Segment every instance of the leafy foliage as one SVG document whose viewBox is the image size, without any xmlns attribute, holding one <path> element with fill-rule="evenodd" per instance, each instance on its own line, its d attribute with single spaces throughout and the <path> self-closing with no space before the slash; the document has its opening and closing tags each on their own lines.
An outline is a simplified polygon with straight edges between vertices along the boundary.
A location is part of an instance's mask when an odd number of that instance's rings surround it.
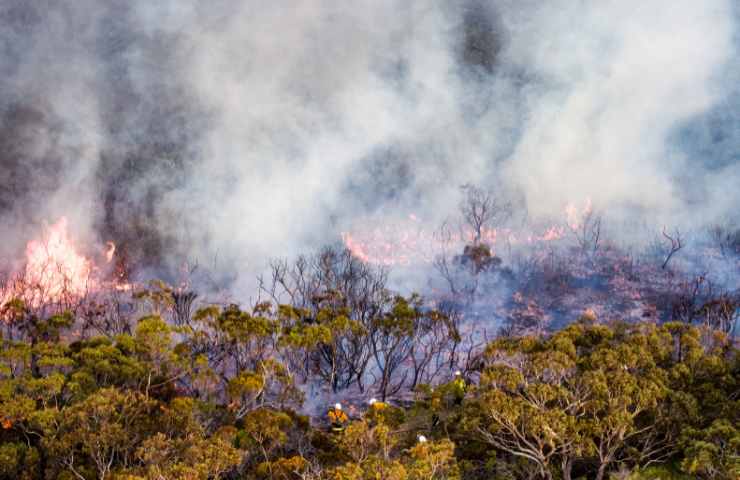
<svg viewBox="0 0 740 480">
<path fill-rule="evenodd" d="M 733 479 L 740 475 L 739 384 L 740 354 L 722 329 L 678 323 L 599 323 L 591 313 L 551 335 L 506 336 L 492 340 L 482 351 L 462 352 L 459 326 L 449 314 L 429 307 L 416 295 L 405 297 L 378 290 L 362 295 L 354 281 L 374 279 L 367 270 L 350 276 L 351 266 L 334 257 L 316 260 L 328 278 L 311 289 L 311 299 L 296 293 L 291 303 L 260 303 L 248 310 L 236 305 L 204 305 L 192 314 L 168 317 L 176 291 L 161 284 L 139 295 L 142 315 L 127 333 L 102 331 L 100 336 L 80 335 L 76 327 L 82 321 L 70 312 L 39 316 L 19 301 L 6 302 L 0 361 L 0 479 L 358 479 L 533 479 L 608 478 L 676 478 Z M 328 408 L 332 396 L 341 393 L 349 403 L 345 409 Z M 381 397 L 368 405 L 367 389 Z"/>
</svg>

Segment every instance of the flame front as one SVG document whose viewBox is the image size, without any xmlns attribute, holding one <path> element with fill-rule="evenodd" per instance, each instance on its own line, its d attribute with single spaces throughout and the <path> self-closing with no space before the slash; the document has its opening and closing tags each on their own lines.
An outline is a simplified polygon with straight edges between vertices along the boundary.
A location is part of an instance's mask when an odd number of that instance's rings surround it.
<svg viewBox="0 0 740 480">
<path fill-rule="evenodd" d="M 37 304 L 41 302 L 57 302 L 65 299 L 82 297 L 91 288 L 93 263 L 77 252 L 69 236 L 67 219 L 63 216 L 58 222 L 50 227 L 42 240 L 32 240 L 27 244 L 26 253 L 26 263 L 24 279 L 25 285 L 33 289 L 32 303 Z"/>
<path fill-rule="evenodd" d="M 371 221 L 358 222 L 357 227 L 352 231 L 346 231 L 341 234 L 344 245 L 362 262 L 386 266 L 405 266 L 431 263 L 439 253 L 444 251 L 453 252 L 462 250 L 463 246 L 474 241 L 476 236 L 470 227 L 459 227 L 443 232 L 437 232 L 425 227 L 417 215 L 411 213 L 407 218 L 397 221 L 385 221 L 383 225 L 378 225 Z M 560 223 L 536 230 L 514 231 L 509 228 L 482 228 L 479 241 L 495 249 L 498 242 L 502 241 L 512 245 L 520 243 L 533 244 L 556 242 L 564 238 L 567 231 L 580 228 L 585 218 L 593 212 L 590 198 L 586 198 L 580 209 L 575 203 L 568 203 L 564 208 L 564 220 Z"/>
<path fill-rule="evenodd" d="M 103 267 L 107 274 L 102 273 L 94 261 L 81 254 L 73 242 L 68 230 L 69 225 L 67 218 L 63 217 L 46 229 L 40 239 L 32 240 L 27 243 L 23 269 L 12 274 L 0 288 L 0 307 L 12 299 L 17 298 L 24 301 L 26 305 L 35 308 L 52 304 L 64 308 L 69 308 L 90 294 L 105 291 L 129 291 L 133 288 L 121 275 L 110 279 L 110 267 Z M 110 265 L 116 253 L 116 244 L 108 241 L 100 259 Z"/>
</svg>

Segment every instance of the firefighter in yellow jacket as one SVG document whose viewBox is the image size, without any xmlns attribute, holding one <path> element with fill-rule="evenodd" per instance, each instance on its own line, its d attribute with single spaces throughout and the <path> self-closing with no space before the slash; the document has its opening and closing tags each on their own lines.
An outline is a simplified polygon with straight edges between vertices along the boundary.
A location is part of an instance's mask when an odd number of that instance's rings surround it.
<svg viewBox="0 0 740 480">
<path fill-rule="evenodd" d="M 453 388 L 453 392 L 455 404 L 460 405 L 464 399 L 467 389 L 467 385 L 465 380 L 460 370 L 458 370 L 454 373 L 455 377 L 452 383 Z"/>
<path fill-rule="evenodd" d="M 342 410 L 342 406 L 340 403 L 336 403 L 333 407 L 328 410 L 327 416 L 330 424 L 330 428 L 332 432 L 337 433 L 343 432 L 348 421 L 349 420 L 347 414 Z"/>
<path fill-rule="evenodd" d="M 365 414 L 365 418 L 369 421 L 371 425 L 375 425 L 383 422 L 384 414 L 388 408 L 388 404 L 384 402 L 378 400 L 372 397 L 368 403 L 369 407 Z"/>
<path fill-rule="evenodd" d="M 384 402 L 379 401 L 375 398 L 371 398 L 368 403 L 370 407 L 371 411 L 373 411 L 377 412 L 382 411 L 388 408 L 388 404 Z"/>
</svg>

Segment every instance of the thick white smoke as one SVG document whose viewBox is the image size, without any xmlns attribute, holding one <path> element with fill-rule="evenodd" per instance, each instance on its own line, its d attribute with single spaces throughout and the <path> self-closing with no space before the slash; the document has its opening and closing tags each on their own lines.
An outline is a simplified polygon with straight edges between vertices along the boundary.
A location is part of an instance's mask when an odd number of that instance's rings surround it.
<svg viewBox="0 0 740 480">
<path fill-rule="evenodd" d="M 602 211 L 697 223 L 731 214 L 740 202 L 737 135 L 717 153 L 725 160 L 712 163 L 694 152 L 712 150 L 713 134 L 691 134 L 711 127 L 706 119 L 724 103 L 739 101 L 732 79 L 738 79 L 738 12 L 731 0 L 599 1 L 468 0 L 460 2 L 392 0 L 270 2 L 173 0 L 121 2 L 66 1 L 55 4 L 14 0 L 0 8 L 1 38 L 8 62 L 1 67 L 5 133 L 18 121 L 9 106 L 26 105 L 43 113 L 23 130 L 28 139 L 3 158 L 3 182 L 32 184 L 22 195 L 2 195 L 3 223 L 12 239 L 24 237 L 23 227 L 64 212 L 84 235 L 102 231 L 135 242 L 125 231 L 147 232 L 144 250 L 174 263 L 186 258 L 239 273 L 240 285 L 246 288 L 269 257 L 291 255 L 338 239 L 340 230 L 359 220 L 404 217 L 411 212 L 434 224 L 455 211 L 462 182 L 503 186 L 523 197 L 534 216 L 560 214 L 564 203 L 590 198 Z M 737 116 L 721 121 L 724 133 L 738 128 Z M 18 157 L 33 170 L 19 176 Z"/>
<path fill-rule="evenodd" d="M 695 160 L 676 150 L 670 141 L 672 131 L 681 124 L 707 111 L 723 98 L 722 73 L 729 61 L 738 59 L 732 40 L 734 27 L 731 2 L 698 2 L 685 0 L 674 2 L 530 2 L 536 6 L 522 14 L 522 2 L 512 2 L 503 23 L 510 26 L 511 42 L 506 59 L 535 77 L 526 94 L 528 116 L 523 125 L 523 134 L 507 164 L 507 173 L 526 193 L 530 208 L 550 213 L 553 206 L 587 196 L 601 209 L 636 207 L 658 215 L 683 212 L 696 217 L 702 209 L 715 210 L 719 204 L 710 201 L 687 209 L 686 186 L 677 179 Z"/>
<path fill-rule="evenodd" d="M 73 26 L 69 21 L 67 8 L 51 7 L 44 11 L 24 8 L 11 2 L 0 8 L 0 43 L 2 50 L 0 57 L 0 131 L 3 135 L 0 139 L 0 211 L 2 238 L 0 257 L 14 253 L 30 236 L 38 233 L 36 228 L 40 223 L 53 222 L 63 215 L 81 227 L 79 235 L 91 238 L 89 226 L 101 212 L 95 201 L 98 193 L 95 180 L 104 135 L 98 105 L 102 92 L 99 83 L 99 65 L 95 56 L 94 35 L 98 28 L 100 18 L 94 3 L 81 1 L 74 10 L 77 20 Z"/>
</svg>

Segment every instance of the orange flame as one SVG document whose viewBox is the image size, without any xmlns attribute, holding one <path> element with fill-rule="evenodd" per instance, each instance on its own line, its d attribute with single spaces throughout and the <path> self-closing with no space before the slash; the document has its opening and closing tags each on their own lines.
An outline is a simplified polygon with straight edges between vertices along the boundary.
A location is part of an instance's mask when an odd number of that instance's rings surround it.
<svg viewBox="0 0 740 480">
<path fill-rule="evenodd" d="M 440 238 L 431 229 L 426 229 L 418 216 L 412 213 L 400 221 L 391 221 L 379 226 L 363 222 L 351 232 L 341 232 L 343 243 L 358 259 L 365 263 L 388 266 L 398 265 L 405 266 L 412 264 L 428 264 L 434 261 L 435 257 L 444 250 L 453 251 L 460 251 L 464 245 L 474 241 L 476 236 L 470 228 L 457 229 Z M 503 241 L 510 245 L 525 242 L 529 244 L 549 243 L 563 239 L 568 229 L 577 230 L 585 219 L 592 211 L 591 199 L 587 198 L 581 208 L 572 203 L 565 205 L 565 224 L 559 222 L 542 230 L 537 229 L 540 233 L 533 231 L 515 232 L 507 228 L 484 228 L 480 233 L 480 241 L 494 248 L 498 242 Z"/>
<path fill-rule="evenodd" d="M 34 299 L 34 303 L 41 301 L 58 301 L 66 297 L 81 297 L 91 288 L 93 264 L 77 252 L 68 234 L 68 222 L 64 216 L 48 229 L 43 240 L 32 240 L 27 244 L 26 253 L 27 260 L 24 279 L 26 284 L 33 287 L 37 292 Z"/>
<path fill-rule="evenodd" d="M 68 232 L 68 220 L 64 217 L 46 229 L 40 239 L 27 242 L 24 269 L 16 275 L 0 291 L 0 307 L 13 298 L 22 299 L 26 304 L 35 308 L 50 304 L 61 304 L 66 306 L 83 298 L 85 295 L 103 290 L 128 291 L 132 290 L 132 285 L 120 278 L 107 281 L 100 274 L 93 261 L 79 253 Z M 116 245 L 112 242 L 107 242 L 103 253 L 107 263 L 112 262 L 116 251 Z"/>
<path fill-rule="evenodd" d="M 342 232 L 341 237 L 346 248 L 350 250 L 355 257 L 365 263 L 386 266 L 405 266 L 425 264 L 430 264 L 440 251 L 461 248 L 465 244 L 474 241 L 476 237 L 474 232 L 464 229 L 447 231 L 443 234 L 426 228 L 421 220 L 412 213 L 404 219 L 391 221 L 379 226 L 365 224 L 350 232 Z M 494 229 L 482 229 L 480 240 L 490 245 L 495 244 L 501 232 Z"/>
<path fill-rule="evenodd" d="M 578 230 L 581 226 L 582 222 L 592 211 L 592 205 L 590 197 L 587 197 L 584 206 L 579 210 L 575 204 L 570 203 L 566 206 L 565 210 L 568 226 L 573 230 Z"/>
</svg>

